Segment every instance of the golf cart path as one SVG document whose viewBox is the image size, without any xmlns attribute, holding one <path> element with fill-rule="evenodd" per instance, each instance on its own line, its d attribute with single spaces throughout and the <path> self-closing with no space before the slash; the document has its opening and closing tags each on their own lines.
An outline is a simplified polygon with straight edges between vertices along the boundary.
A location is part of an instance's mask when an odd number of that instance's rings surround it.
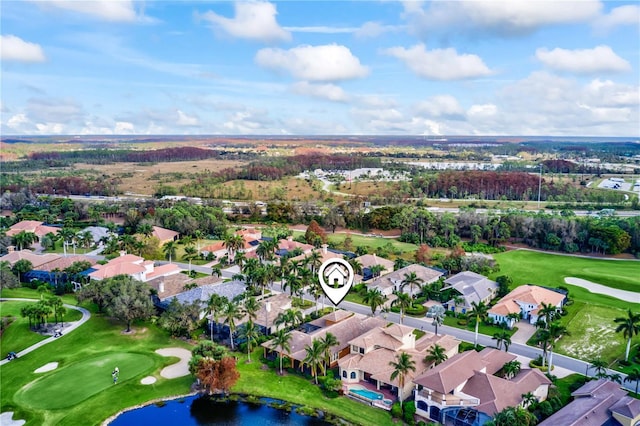
<svg viewBox="0 0 640 426">
<path fill-rule="evenodd" d="M 63 338 L 65 334 L 74 330 L 90 319 L 91 315 L 87 309 L 69 304 L 64 304 L 64 308 L 77 310 L 82 313 L 82 318 L 78 321 L 66 323 L 70 325 L 63 327 L 64 332 L 63 336 L 57 338 L 52 336 L 37 343 L 17 353 L 18 358 L 19 358 L 41 347 L 58 339 Z M 0 298 L 0 302 L 5 301 L 21 301 L 38 302 L 38 299 L 20 298 Z M 9 362 L 6 358 L 0 361 L 0 365 L 3 365 Z"/>
<path fill-rule="evenodd" d="M 186 376 L 189 374 L 189 368 L 188 363 L 191 358 L 192 354 L 189 350 L 175 347 L 173 348 L 162 348 L 155 351 L 157 353 L 166 357 L 176 357 L 180 358 L 180 361 L 176 363 L 166 367 L 161 370 L 160 374 L 163 378 L 170 379 Z"/>
<path fill-rule="evenodd" d="M 625 301 L 636 303 L 640 303 L 640 293 L 636 292 L 617 289 L 609 287 L 582 279 L 573 277 L 567 277 L 563 280 L 568 284 L 578 286 L 586 289 L 593 293 L 603 294 Z"/>
</svg>

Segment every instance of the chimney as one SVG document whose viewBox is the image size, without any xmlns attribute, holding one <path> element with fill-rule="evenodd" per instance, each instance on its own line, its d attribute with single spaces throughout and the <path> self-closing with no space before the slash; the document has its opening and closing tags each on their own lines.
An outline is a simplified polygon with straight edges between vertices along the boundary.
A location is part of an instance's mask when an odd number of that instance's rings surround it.
<svg viewBox="0 0 640 426">
<path fill-rule="evenodd" d="M 164 280 L 159 283 L 159 293 L 164 293 L 165 289 Z"/>
<path fill-rule="evenodd" d="M 15 250 L 15 246 L 11 245 L 9 246 L 7 246 L 7 252 L 10 253 L 14 252 Z"/>
<path fill-rule="evenodd" d="M 292 236 L 288 236 L 287 239 L 287 241 L 293 241 L 293 237 Z"/>
<path fill-rule="evenodd" d="M 127 254 L 126 250 L 122 250 L 119 252 L 120 256 L 125 256 Z"/>
<path fill-rule="evenodd" d="M 327 254 L 328 250 L 328 245 L 326 244 L 322 244 L 321 246 L 322 252 L 323 254 Z"/>
</svg>

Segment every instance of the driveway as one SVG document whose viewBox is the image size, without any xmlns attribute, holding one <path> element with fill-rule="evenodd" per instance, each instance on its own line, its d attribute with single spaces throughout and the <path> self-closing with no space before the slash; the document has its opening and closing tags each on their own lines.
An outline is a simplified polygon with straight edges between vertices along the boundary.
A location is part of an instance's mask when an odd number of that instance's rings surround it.
<svg viewBox="0 0 640 426">
<path fill-rule="evenodd" d="M 535 326 L 525 321 L 520 320 L 516 326 L 518 329 L 511 338 L 512 343 L 519 343 L 524 344 L 535 334 L 536 330 Z"/>
</svg>

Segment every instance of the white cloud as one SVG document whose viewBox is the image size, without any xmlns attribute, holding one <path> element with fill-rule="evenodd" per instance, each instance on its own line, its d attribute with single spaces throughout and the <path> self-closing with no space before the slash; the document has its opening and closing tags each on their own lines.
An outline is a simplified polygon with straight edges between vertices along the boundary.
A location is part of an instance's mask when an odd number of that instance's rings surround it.
<svg viewBox="0 0 640 426">
<path fill-rule="evenodd" d="M 385 49 L 381 52 L 395 57 L 401 60 L 415 73 L 419 76 L 427 79 L 438 80 L 459 80 L 480 77 L 490 75 L 491 71 L 479 56 L 472 54 L 458 54 L 454 48 L 427 50 L 424 44 L 419 44 L 410 48 L 396 47 Z"/>
<path fill-rule="evenodd" d="M 253 2 L 244 2 L 240 1 L 235 3 L 235 18 L 227 18 L 210 11 L 199 16 L 232 36 L 245 39 L 249 39 L 269 43 L 283 41 L 289 41 L 292 35 L 287 31 L 279 26 L 276 20 L 277 11 L 275 6 L 268 2 L 257 1 Z"/>
<path fill-rule="evenodd" d="M 11 116 L 7 122 L 7 127 L 8 127 L 14 130 L 18 130 L 24 125 L 28 123 L 29 123 L 29 121 L 24 113 L 21 113 Z"/>
<path fill-rule="evenodd" d="M 135 132 L 135 126 L 130 122 L 121 121 L 117 121 L 115 125 L 114 134 L 130 134 Z"/>
<path fill-rule="evenodd" d="M 469 109 L 467 114 L 470 120 L 477 119 L 485 119 L 496 115 L 498 111 L 497 105 L 492 104 L 482 104 L 478 105 L 472 105 Z"/>
<path fill-rule="evenodd" d="M 616 27 L 627 25 L 640 25 L 640 6 L 636 5 L 624 5 L 612 9 L 609 14 L 605 14 L 594 22 L 594 27 L 601 32 L 607 32 Z"/>
<path fill-rule="evenodd" d="M 379 36 L 385 33 L 398 31 L 403 28 L 403 26 L 389 25 L 384 25 L 378 22 L 370 21 L 364 24 L 354 32 L 354 35 L 359 38 L 374 38 Z"/>
<path fill-rule="evenodd" d="M 344 102 L 348 100 L 348 96 L 342 88 L 334 84 L 315 84 L 304 81 L 302 82 L 298 82 L 292 85 L 293 92 L 302 95 L 315 97 L 337 102 Z"/>
<path fill-rule="evenodd" d="M 0 58 L 4 61 L 31 62 L 44 62 L 46 59 L 43 51 L 40 45 L 22 40 L 22 39 L 14 35 L 2 35 L 0 38 Z"/>
<path fill-rule="evenodd" d="M 570 72 L 580 74 L 591 74 L 601 72 L 622 72 L 631 70 L 630 64 L 625 60 L 617 55 L 609 46 L 602 45 L 591 49 L 580 49 L 572 50 L 557 48 L 550 51 L 545 48 L 540 48 L 536 50 L 536 58 L 550 68 L 557 70 Z"/>
<path fill-rule="evenodd" d="M 359 29 L 355 27 L 342 27 L 320 26 L 305 26 L 303 27 L 284 27 L 284 29 L 291 32 L 306 33 L 331 34 L 336 34 L 353 33 Z"/>
<path fill-rule="evenodd" d="M 81 120 L 85 114 L 81 106 L 73 99 L 45 98 L 32 98 L 27 101 L 26 113 L 30 120 L 36 122 L 59 123 L 68 123 Z"/>
<path fill-rule="evenodd" d="M 198 117 L 194 116 L 189 116 L 181 110 L 177 110 L 177 113 L 178 117 L 176 121 L 176 124 L 180 126 L 192 127 L 193 126 L 199 126 L 199 122 Z"/>
<path fill-rule="evenodd" d="M 255 61 L 258 65 L 272 70 L 288 72 L 298 79 L 310 81 L 335 81 L 352 79 L 366 76 L 369 70 L 360 63 L 359 59 L 353 55 L 347 47 L 334 44 L 329 45 L 311 46 L 305 45 L 286 50 L 274 48 L 267 48 L 259 50 L 255 57 Z"/>
<path fill-rule="evenodd" d="M 50 6 L 83 14 L 92 16 L 102 20 L 113 22 L 133 22 L 137 20 L 144 20 L 144 17 L 137 15 L 134 5 L 133 0 L 96 0 L 88 1 L 66 0 L 48 0 L 41 4 L 48 7 Z"/>
<path fill-rule="evenodd" d="M 602 6 L 599 0 L 561 1 L 554 2 L 548 1 L 514 0 L 505 1 L 485 0 L 473 1 L 439 1 L 431 2 L 428 9 L 423 9 L 421 3 L 412 1 L 404 2 L 404 14 L 415 32 L 419 34 L 428 34 L 436 29 L 447 32 L 470 32 L 479 31 L 492 33 L 505 36 L 524 35 L 535 31 L 544 26 L 587 21 L 600 13 Z"/>
<path fill-rule="evenodd" d="M 585 88 L 585 102 L 600 106 L 611 107 L 638 107 L 640 104 L 640 87 L 627 85 L 617 84 L 610 80 L 601 80 L 597 79 L 590 82 Z"/>
<path fill-rule="evenodd" d="M 273 125 L 273 121 L 269 116 L 267 110 L 261 110 L 245 108 L 244 110 L 237 111 L 228 115 L 227 120 L 222 125 L 223 132 L 227 133 L 250 134 L 258 134 L 271 133 L 271 126 Z"/>
<path fill-rule="evenodd" d="M 450 95 L 436 95 L 416 105 L 416 112 L 421 115 L 425 115 L 429 117 L 441 117 L 456 120 L 464 119 L 464 109 L 461 107 L 456 98 Z"/>
</svg>

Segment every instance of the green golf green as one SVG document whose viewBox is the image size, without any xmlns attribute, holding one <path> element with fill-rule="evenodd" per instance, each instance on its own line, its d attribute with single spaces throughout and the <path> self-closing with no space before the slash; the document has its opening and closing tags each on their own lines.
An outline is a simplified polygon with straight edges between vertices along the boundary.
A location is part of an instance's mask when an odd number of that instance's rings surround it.
<svg viewBox="0 0 640 426">
<path fill-rule="evenodd" d="M 118 384 L 145 373 L 149 373 L 154 364 L 153 360 L 150 356 L 136 353 L 108 353 L 103 355 L 85 360 L 57 370 L 46 376 L 31 382 L 22 388 L 15 396 L 16 401 L 37 409 L 59 409 L 73 406 L 110 387 L 115 386 L 111 374 L 116 366 L 120 370 Z"/>
</svg>

